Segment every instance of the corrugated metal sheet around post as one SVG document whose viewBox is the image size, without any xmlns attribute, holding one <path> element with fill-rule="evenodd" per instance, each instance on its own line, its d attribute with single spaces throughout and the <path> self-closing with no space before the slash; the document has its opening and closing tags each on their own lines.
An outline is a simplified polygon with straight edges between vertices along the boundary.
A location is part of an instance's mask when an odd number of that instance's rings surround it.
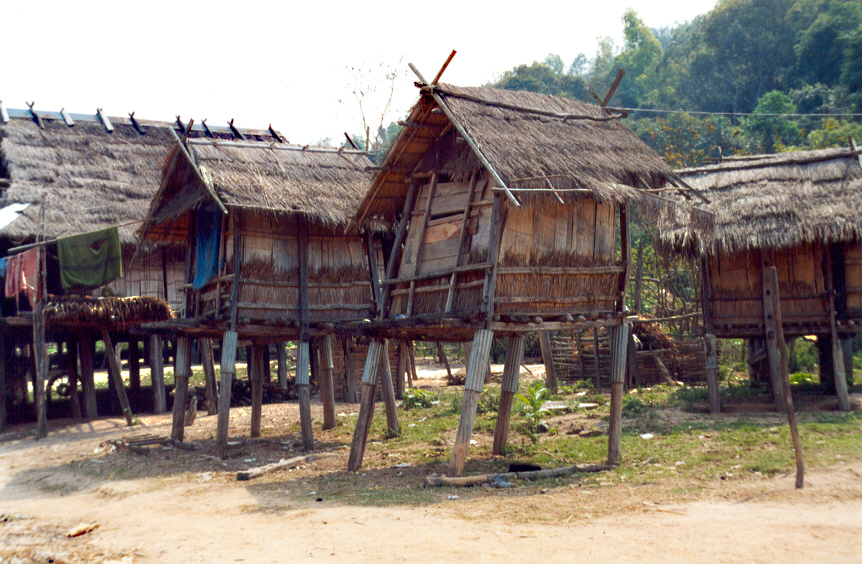
<svg viewBox="0 0 862 564">
<path fill-rule="evenodd" d="M 465 389 L 480 392 L 483 390 L 485 376 L 489 359 L 490 350 L 493 339 L 493 331 L 486 329 L 479 329 L 474 336 L 470 357 L 469 359 L 465 385 Z"/>
<path fill-rule="evenodd" d="M 524 336 L 521 332 L 508 338 L 507 348 L 504 369 L 504 373 L 502 378 L 501 391 L 506 392 L 517 393 L 519 385 L 519 375 L 521 364 L 523 360 Z"/>
<path fill-rule="evenodd" d="M 310 385 L 310 346 L 308 341 L 299 342 L 297 353 L 296 378 L 296 385 Z"/>
<path fill-rule="evenodd" d="M 374 340 L 370 344 L 361 382 L 365 385 L 374 385 L 379 369 L 380 356 L 383 348 L 383 342 Z"/>
<path fill-rule="evenodd" d="M 628 319 L 625 319 L 621 325 L 609 328 L 610 336 L 611 372 L 611 383 L 623 383 L 625 377 L 627 356 L 626 351 L 629 332 L 631 327 Z"/>
</svg>

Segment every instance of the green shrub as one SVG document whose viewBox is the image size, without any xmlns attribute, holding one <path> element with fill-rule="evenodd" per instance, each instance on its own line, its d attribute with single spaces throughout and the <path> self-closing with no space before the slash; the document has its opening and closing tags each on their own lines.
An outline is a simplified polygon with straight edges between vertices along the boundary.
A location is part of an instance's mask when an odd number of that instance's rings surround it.
<svg viewBox="0 0 862 564">
<path fill-rule="evenodd" d="M 434 400 L 434 395 L 427 391 L 416 388 L 408 388 L 405 392 L 402 404 L 404 409 L 407 410 L 419 408 L 427 408 L 431 407 Z"/>
</svg>

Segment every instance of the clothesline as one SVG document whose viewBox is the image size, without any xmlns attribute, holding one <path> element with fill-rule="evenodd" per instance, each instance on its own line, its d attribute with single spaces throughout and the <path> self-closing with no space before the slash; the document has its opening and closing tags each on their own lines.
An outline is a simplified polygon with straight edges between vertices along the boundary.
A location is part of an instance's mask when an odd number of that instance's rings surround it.
<svg viewBox="0 0 862 564">
<path fill-rule="evenodd" d="M 30 250 L 28 249 L 44 246 L 55 242 L 62 237 L 59 237 L 52 239 L 11 248 L 7 252 L 8 254 L 12 254 L 23 251 Z M 146 220 L 141 219 L 114 226 L 118 228 L 124 227 L 138 223 L 142 223 Z"/>
</svg>

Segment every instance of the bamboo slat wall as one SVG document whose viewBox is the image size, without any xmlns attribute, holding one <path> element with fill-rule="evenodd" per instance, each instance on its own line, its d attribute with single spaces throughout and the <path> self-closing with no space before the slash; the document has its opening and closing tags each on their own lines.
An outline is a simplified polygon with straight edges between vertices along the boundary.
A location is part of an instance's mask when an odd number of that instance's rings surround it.
<svg viewBox="0 0 862 564">
<path fill-rule="evenodd" d="M 736 337 L 740 331 L 753 330 L 763 332 L 763 311 L 762 262 L 765 251 L 751 250 L 732 254 L 719 253 L 710 257 L 709 267 L 710 303 L 712 323 L 716 336 Z M 804 326 L 828 325 L 828 309 L 823 265 L 825 261 L 821 245 L 804 243 L 794 247 L 771 251 L 772 263 L 777 267 L 783 320 L 786 327 L 798 326 L 799 330 L 788 329 L 792 332 L 805 332 Z"/>
<path fill-rule="evenodd" d="M 239 217 L 242 264 L 240 270 L 237 315 L 241 319 L 258 320 L 292 318 L 299 318 L 299 229 L 306 229 L 308 237 L 309 303 L 311 320 L 361 319 L 372 315 L 372 291 L 364 240 L 358 237 L 347 237 L 328 227 L 313 223 L 300 226 L 295 216 L 282 216 L 263 211 L 233 210 Z M 228 275 L 207 286 L 201 293 L 201 313 L 226 313 L 233 279 Z M 225 256 L 223 275 L 233 273 L 233 236 L 229 233 L 223 233 Z"/>
<path fill-rule="evenodd" d="M 129 265 L 133 254 L 131 250 L 124 253 L 124 275 L 107 286 L 114 295 L 120 297 L 153 297 L 167 301 L 173 312 L 181 312 L 183 308 L 184 296 L 182 288 L 184 273 L 184 262 L 182 258 L 170 250 L 161 250 L 150 253 L 139 253 L 134 263 Z"/>
</svg>

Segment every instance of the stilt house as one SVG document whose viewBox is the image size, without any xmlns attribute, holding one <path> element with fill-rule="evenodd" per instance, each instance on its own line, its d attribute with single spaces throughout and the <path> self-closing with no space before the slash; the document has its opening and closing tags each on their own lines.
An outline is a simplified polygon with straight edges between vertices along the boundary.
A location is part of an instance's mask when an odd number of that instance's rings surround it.
<svg viewBox="0 0 862 564">
<path fill-rule="evenodd" d="M 81 298 L 80 293 L 117 297 L 144 297 L 167 302 L 174 311 L 183 312 L 184 247 L 156 240 L 140 249 L 134 263 L 130 262 L 137 244 L 136 232 L 160 183 L 161 163 L 179 134 L 232 139 L 239 135 L 256 139 L 274 140 L 275 132 L 243 130 L 227 126 L 219 127 L 163 122 L 105 115 L 100 109 L 95 115 L 59 112 L 7 109 L 0 104 L 0 256 L 7 256 L 9 249 L 28 244 L 118 226 L 124 276 L 95 291 L 62 291 L 56 273 L 56 250 L 48 250 L 48 292 L 54 295 L 46 309 L 49 338 L 59 342 L 69 367 L 75 367 L 78 350 L 83 357 L 84 415 L 89 418 L 98 416 L 94 388 L 88 383 L 95 340 L 102 339 L 100 327 L 108 327 L 115 340 L 128 341 L 131 389 L 140 387 L 139 365 L 140 339 L 150 351 L 150 364 L 156 374 L 163 360 L 161 337 L 129 333 L 139 322 L 164 320 L 165 308 L 140 305 L 145 301 L 95 301 Z M 19 316 L 19 309 L 30 310 L 25 301 L 5 300 L 3 306 L 4 361 L 9 370 L 0 370 L 0 377 L 9 376 L 12 390 L 23 383 L 10 380 L 20 379 L 26 370 L 17 368 L 33 360 L 28 351 L 32 340 L 29 313 Z M 154 381 L 152 403 L 155 412 L 165 411 L 165 388 Z M 107 324 L 102 322 L 112 309 L 121 314 L 123 322 Z M 0 393 L 7 388 L 0 383 Z"/>
<path fill-rule="evenodd" d="M 774 339 L 774 316 L 768 295 L 768 268 L 776 267 L 782 331 L 789 338 L 816 334 L 821 344 L 821 378 L 829 379 L 828 365 L 834 364 L 839 403 L 849 408 L 843 370 L 852 370 L 852 339 L 862 324 L 862 171 L 859 150 L 831 149 L 734 158 L 713 165 L 679 171 L 679 175 L 711 201 L 703 207 L 715 215 L 715 232 L 706 238 L 685 224 L 659 224 L 659 233 L 664 244 L 702 257 L 704 331 L 719 338 L 749 338 L 754 360 L 767 356 L 777 404 L 783 406 Z M 850 362 L 842 369 L 844 362 L 841 346 Z"/>
<path fill-rule="evenodd" d="M 255 359 L 268 343 L 299 340 L 297 356 L 297 385 L 300 396 L 303 439 L 306 448 L 313 448 L 309 402 L 310 339 L 324 337 L 322 390 L 326 426 L 334 425 L 330 335 L 338 322 L 371 318 L 377 310 L 374 288 L 379 278 L 374 264 L 382 261 L 380 242 L 372 236 L 345 235 L 345 228 L 370 181 L 368 157 L 357 151 L 304 147 L 281 143 L 190 139 L 175 145 L 166 159 L 161 187 L 152 202 L 142 236 L 143 242 L 167 240 L 186 247 L 185 316 L 170 323 L 182 336 L 179 345 L 182 350 L 189 337 L 222 338 L 218 441 L 222 453 L 226 448 L 231 387 L 238 339 L 253 346 Z M 262 373 L 261 362 L 252 362 L 252 437 L 260 432 Z M 182 438 L 182 418 L 175 408 L 174 436 Z M 187 374 L 178 369 L 178 388 L 187 385 Z"/>
<path fill-rule="evenodd" d="M 679 212 L 648 192 L 679 183 L 665 162 L 619 121 L 620 116 L 595 105 L 534 93 L 422 84 L 420 96 L 377 174 L 353 221 L 354 228 L 373 218 L 397 224 L 394 247 L 387 264 L 380 317 L 362 328 L 378 337 L 473 342 L 465 389 L 464 408 L 449 473 L 462 472 L 493 333 L 510 336 L 494 452 L 501 453 L 505 443 L 512 396 L 516 390 L 524 332 L 602 326 L 620 329 L 625 315 L 624 298 L 629 262 L 629 203 L 640 202 L 647 209 Z M 371 412 L 365 400 L 374 396 L 363 391 L 363 402 L 350 460 L 351 470 L 360 466 Z M 375 362 L 367 363 L 363 386 L 373 388 Z"/>
</svg>

